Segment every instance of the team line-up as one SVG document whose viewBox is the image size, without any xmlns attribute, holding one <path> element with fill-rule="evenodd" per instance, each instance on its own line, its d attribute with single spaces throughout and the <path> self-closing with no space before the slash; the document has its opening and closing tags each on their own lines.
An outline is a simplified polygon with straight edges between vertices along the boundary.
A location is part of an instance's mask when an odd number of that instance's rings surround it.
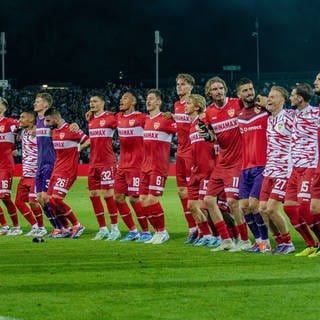
<svg viewBox="0 0 320 320">
<path fill-rule="evenodd" d="M 8 224 L 0 206 L 0 235 L 17 236 L 23 233 L 18 221 L 17 208 L 31 225 L 31 229 L 26 235 L 42 237 L 47 234 L 43 219 L 43 211 L 53 228 L 47 237 L 78 239 L 85 229 L 64 199 L 76 179 L 80 151 L 90 146 L 88 182 L 89 195 L 99 228 L 93 240 L 116 240 L 122 238 L 118 226 L 118 213 L 122 218 L 129 232 L 121 241 L 132 241 L 163 245 L 170 237 L 165 224 L 164 211 L 160 202 L 168 175 L 170 148 L 173 135 L 177 133 L 178 143 L 176 158 L 176 178 L 178 191 L 188 228 L 187 245 L 212 247 L 213 252 L 228 250 L 232 252 L 244 251 L 262 253 L 287 254 L 295 252 L 286 220 L 279 210 L 281 205 L 291 224 L 304 240 L 306 248 L 295 255 L 313 257 L 320 255 L 320 218 L 319 107 L 309 105 L 313 93 L 320 95 L 320 72 L 314 82 L 314 88 L 305 83 L 295 85 L 289 95 L 285 88 L 276 85 L 271 88 L 268 97 L 256 96 L 252 80 L 245 78 L 240 79 L 236 86 L 237 98 L 228 98 L 226 85 L 223 79 L 216 77 L 209 79 L 205 86 L 205 96 L 210 102 L 207 107 L 204 96 L 192 93 L 194 78 L 188 74 L 178 74 L 176 78 L 176 88 L 179 99 L 174 106 L 174 113 L 161 112 L 162 93 L 154 88 L 148 91 L 146 101 L 147 115 L 135 110 L 137 99 L 132 92 L 127 91 L 121 96 L 119 111 L 116 115 L 105 110 L 105 97 L 99 92 L 91 93 L 89 111 L 85 113 L 90 135 L 85 134 L 76 123 L 66 123 L 57 109 L 53 107 L 53 99 L 49 93 L 43 92 L 36 95 L 33 110 L 24 110 L 18 120 L 4 116 L 9 106 L 5 98 L 0 98 L 0 197 L 12 221 L 12 228 Z M 21 140 L 23 173 L 18 185 L 15 202 L 11 198 L 11 192 L 14 167 L 13 151 L 15 139 Z M 112 139 L 117 129 L 120 143 L 120 156 L 117 162 L 112 146 Z M 135 213 L 140 227 L 136 226 L 126 197 Z M 106 224 L 104 202 L 110 219 L 110 227 Z M 272 250 L 270 245 L 269 231 L 277 246 Z M 289 97 L 292 109 L 285 109 L 285 103 Z M 249 239 L 248 228 L 254 237 L 254 243 Z"/>
</svg>

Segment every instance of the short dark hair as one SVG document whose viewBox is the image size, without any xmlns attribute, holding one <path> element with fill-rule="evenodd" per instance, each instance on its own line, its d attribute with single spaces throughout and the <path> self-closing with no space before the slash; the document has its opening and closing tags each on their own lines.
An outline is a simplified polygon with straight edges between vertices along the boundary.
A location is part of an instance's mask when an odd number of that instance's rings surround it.
<svg viewBox="0 0 320 320">
<path fill-rule="evenodd" d="M 36 124 L 36 113 L 32 110 L 28 109 L 23 111 L 20 113 L 25 113 L 31 116 L 33 120 L 33 123 Z"/>
<path fill-rule="evenodd" d="M 237 83 L 236 84 L 236 90 L 238 91 L 240 87 L 240 86 L 248 84 L 253 84 L 252 80 L 251 80 L 248 78 L 242 77 L 244 78 L 239 79 Z"/>
<path fill-rule="evenodd" d="M 94 90 L 96 91 L 92 91 L 90 94 L 90 97 L 97 97 L 101 99 L 102 101 L 106 102 L 106 99 L 104 93 L 98 90 Z"/>
<path fill-rule="evenodd" d="M 313 94 L 313 90 L 311 86 L 309 84 L 305 83 L 297 83 L 296 85 L 291 88 L 296 90 L 296 94 L 300 96 L 304 99 L 305 102 L 309 102 L 310 101 Z"/>
<path fill-rule="evenodd" d="M 150 89 L 149 91 L 148 89 L 147 95 L 152 94 L 153 94 L 162 101 L 163 101 L 163 95 L 161 91 L 157 89 Z"/>
<path fill-rule="evenodd" d="M 61 117 L 61 115 L 59 111 L 55 108 L 51 107 L 52 108 L 47 109 L 44 114 L 44 116 L 56 116 Z"/>
</svg>

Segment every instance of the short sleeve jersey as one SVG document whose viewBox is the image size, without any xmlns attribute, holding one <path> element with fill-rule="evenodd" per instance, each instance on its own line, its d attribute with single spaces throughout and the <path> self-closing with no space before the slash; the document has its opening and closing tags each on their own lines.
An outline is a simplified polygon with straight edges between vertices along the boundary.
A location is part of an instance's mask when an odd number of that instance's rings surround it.
<svg viewBox="0 0 320 320">
<path fill-rule="evenodd" d="M 52 135 L 51 128 L 47 127 L 45 124 L 45 119 L 43 116 L 42 118 L 38 117 L 36 123 L 36 134 L 38 150 L 38 170 L 44 166 L 49 165 L 53 167 L 55 160 L 56 156 L 53 145 L 52 140 Z"/>
<path fill-rule="evenodd" d="M 22 165 L 23 177 L 35 177 L 38 165 L 37 164 L 38 151 L 37 145 L 37 141 L 36 136 L 35 138 L 30 130 L 23 129 L 21 133 L 22 155 Z"/>
<path fill-rule="evenodd" d="M 243 161 L 242 166 L 242 170 L 260 166 L 265 166 L 266 162 L 267 136 L 266 137 L 267 125 L 269 114 L 265 109 L 257 106 L 254 106 L 250 108 L 243 108 L 238 117 L 240 132 L 242 135 L 242 157 Z"/>
<path fill-rule="evenodd" d="M 146 114 L 139 112 L 135 111 L 129 114 L 125 114 L 121 112 L 116 115 L 118 132 L 120 143 L 120 156 L 118 164 L 118 168 L 124 169 L 133 168 L 140 168 L 143 158 L 143 135 L 145 122 L 146 118 Z"/>
<path fill-rule="evenodd" d="M 201 178 L 206 178 L 213 168 L 214 164 L 214 144 L 210 142 L 204 140 L 199 134 L 198 127 L 199 118 L 198 116 L 191 122 L 190 132 L 189 136 L 191 144 L 191 152 L 193 161 L 192 172 L 197 175 Z"/>
<path fill-rule="evenodd" d="M 276 178 L 287 178 L 291 173 L 292 168 L 291 155 L 291 140 L 293 128 L 293 120 L 294 114 L 293 110 L 282 110 L 275 116 L 270 115 L 268 119 L 267 136 L 267 162 L 263 174 L 265 177 Z"/>
<path fill-rule="evenodd" d="M 144 130 L 144 157 L 141 170 L 147 174 L 156 174 L 162 176 L 167 176 L 169 171 L 169 166 L 170 148 L 173 135 L 176 133 L 176 122 L 172 119 L 166 120 L 161 112 L 154 116 L 148 115 L 146 119 Z"/>
<path fill-rule="evenodd" d="M 64 123 L 62 127 L 58 129 L 54 129 L 52 132 L 52 136 L 53 144 L 56 154 L 56 159 L 53 174 L 60 174 L 66 176 L 73 176 L 77 174 L 79 158 L 78 146 L 90 138 L 80 130 L 78 132 L 74 132 L 70 131 L 70 126 L 68 123 Z"/>
<path fill-rule="evenodd" d="M 0 170 L 5 171 L 14 171 L 14 161 L 13 157 L 12 152 L 14 148 L 14 141 L 15 143 L 14 133 L 19 126 L 19 122 L 12 118 L 2 117 L 0 120 Z"/>
<path fill-rule="evenodd" d="M 106 111 L 101 114 L 90 119 L 89 124 L 90 148 L 90 156 L 89 167 L 98 167 L 111 166 L 115 165 L 116 161 L 112 146 L 112 140 L 117 123 L 115 116 L 111 113 Z"/>
<path fill-rule="evenodd" d="M 185 115 L 185 110 L 186 102 L 177 101 L 174 105 L 175 120 L 177 127 L 177 138 L 178 140 L 177 155 L 182 157 L 188 155 L 186 156 L 190 155 L 191 149 L 189 136 L 189 132 L 191 124 L 191 122 L 190 118 L 186 113 Z"/>
<path fill-rule="evenodd" d="M 318 166 L 319 156 L 319 143 L 318 139 L 319 121 L 319 107 L 313 107 L 309 106 L 301 110 L 296 110 L 295 116 L 293 122 L 293 126 L 292 141 L 291 150 L 293 166 L 296 167 L 311 168 L 315 168 Z"/>
<path fill-rule="evenodd" d="M 241 107 L 239 99 L 231 98 L 227 98 L 225 105 L 220 108 L 213 103 L 209 105 L 205 112 L 206 116 L 206 122 L 211 125 L 217 137 L 217 141 L 219 145 L 219 153 L 217 165 L 223 168 L 228 168 L 241 165 L 242 163 L 242 137 L 239 128 L 238 117 Z"/>
</svg>

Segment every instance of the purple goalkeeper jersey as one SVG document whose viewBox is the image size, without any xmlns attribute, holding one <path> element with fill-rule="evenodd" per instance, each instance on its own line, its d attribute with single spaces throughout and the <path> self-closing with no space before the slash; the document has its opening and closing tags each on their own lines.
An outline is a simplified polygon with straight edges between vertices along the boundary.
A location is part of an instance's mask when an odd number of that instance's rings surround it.
<svg viewBox="0 0 320 320">
<path fill-rule="evenodd" d="M 51 130 L 49 127 L 45 126 L 44 120 L 46 119 L 42 118 L 39 118 L 38 116 L 36 124 L 36 134 L 38 150 L 38 170 L 44 167 L 44 166 L 51 165 L 53 167 L 55 160 L 56 156 L 53 145 L 52 140 L 51 134 Z"/>
</svg>

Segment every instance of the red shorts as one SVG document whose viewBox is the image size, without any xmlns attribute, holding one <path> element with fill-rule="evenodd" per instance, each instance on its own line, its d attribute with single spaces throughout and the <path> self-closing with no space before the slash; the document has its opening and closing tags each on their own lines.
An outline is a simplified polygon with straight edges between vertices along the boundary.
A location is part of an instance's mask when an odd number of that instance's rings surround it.
<svg viewBox="0 0 320 320">
<path fill-rule="evenodd" d="M 151 175 L 144 173 L 141 174 L 140 187 L 140 195 L 146 195 L 150 194 L 156 196 L 162 196 L 164 189 L 167 177 L 151 174 Z"/>
<path fill-rule="evenodd" d="M 37 202 L 36 185 L 36 178 L 28 177 L 22 177 L 19 182 L 17 188 L 16 195 L 16 199 L 20 199 L 24 202 L 29 202 L 33 203 Z"/>
<path fill-rule="evenodd" d="M 203 200 L 204 197 L 206 193 L 208 182 L 208 178 L 202 178 L 196 175 L 191 174 L 190 180 L 188 184 L 188 199 L 191 200 Z"/>
<path fill-rule="evenodd" d="M 193 161 L 191 157 L 186 157 L 176 156 L 176 182 L 178 187 L 186 187 L 188 186 L 188 182 L 190 179 L 191 172 L 191 168 L 193 165 Z"/>
<path fill-rule="evenodd" d="M 125 194 L 129 196 L 139 196 L 140 178 L 140 169 L 131 169 L 125 170 L 119 169 L 116 171 L 114 187 L 115 194 Z"/>
<path fill-rule="evenodd" d="M 300 204 L 309 204 L 311 197 L 311 182 L 314 175 L 315 169 L 311 168 L 294 168 L 290 177 L 288 181 L 286 192 L 285 200 L 289 200 L 296 201 Z"/>
<path fill-rule="evenodd" d="M 7 197 L 11 196 L 12 182 L 13 172 L 3 171 L 1 169 L 0 174 L 0 199 L 3 199 Z"/>
<path fill-rule="evenodd" d="M 259 200 L 261 201 L 265 201 L 265 202 L 271 199 L 281 202 L 283 202 L 286 194 L 287 180 L 287 178 L 274 178 L 264 177 L 263 180 L 260 193 Z"/>
<path fill-rule="evenodd" d="M 218 197 L 222 189 L 224 189 L 227 198 L 239 200 L 239 179 L 241 170 L 241 166 L 237 166 L 230 168 L 223 168 L 216 166 L 212 172 L 208 185 L 207 194 L 209 196 L 213 196 Z"/>
<path fill-rule="evenodd" d="M 92 190 L 113 189 L 114 187 L 115 167 L 113 166 L 111 167 L 101 167 L 97 168 L 89 167 L 88 180 L 88 188 L 90 191 Z"/>
<path fill-rule="evenodd" d="M 320 173 L 315 173 L 312 179 L 311 186 L 311 198 L 314 199 L 320 199 Z"/>
<path fill-rule="evenodd" d="M 76 175 L 72 177 L 68 176 L 68 177 L 57 174 L 53 174 L 50 180 L 47 193 L 51 196 L 52 195 L 56 195 L 62 198 L 64 198 L 67 194 L 71 187 L 75 181 L 77 176 Z"/>
</svg>

